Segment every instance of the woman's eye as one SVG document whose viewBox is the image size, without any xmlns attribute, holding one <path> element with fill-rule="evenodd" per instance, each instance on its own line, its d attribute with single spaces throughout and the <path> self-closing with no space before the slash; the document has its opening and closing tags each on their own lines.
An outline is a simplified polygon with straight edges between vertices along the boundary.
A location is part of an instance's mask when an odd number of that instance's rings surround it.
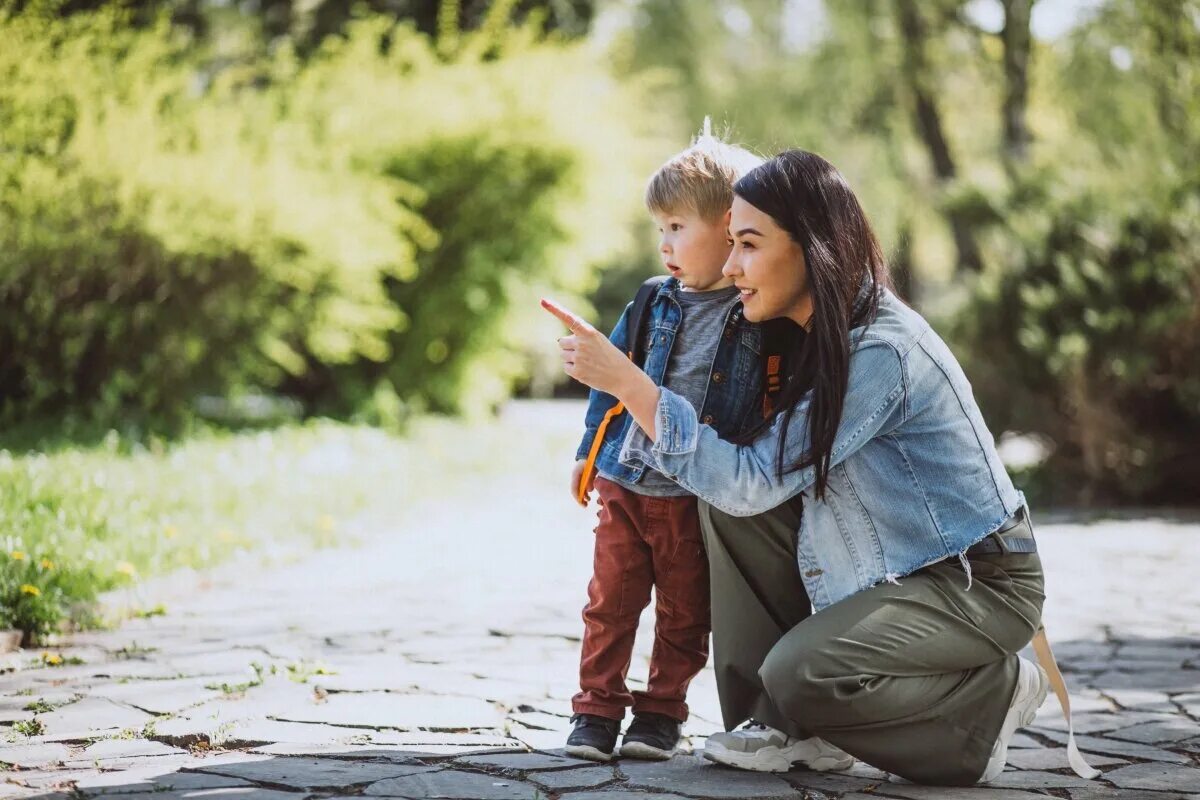
<svg viewBox="0 0 1200 800">
<path fill-rule="evenodd" d="M 751 243 L 747 242 L 742 242 L 742 247 L 744 250 L 753 249 L 753 245 Z"/>
</svg>

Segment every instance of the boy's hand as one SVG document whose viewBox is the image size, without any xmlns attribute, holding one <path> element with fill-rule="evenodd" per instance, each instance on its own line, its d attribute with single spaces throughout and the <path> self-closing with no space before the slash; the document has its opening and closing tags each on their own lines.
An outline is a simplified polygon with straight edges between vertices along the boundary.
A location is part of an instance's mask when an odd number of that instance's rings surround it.
<svg viewBox="0 0 1200 800">
<path fill-rule="evenodd" d="M 577 460 L 572 471 L 571 484 L 571 493 L 572 499 L 576 500 L 581 506 L 586 507 L 590 499 L 590 495 L 594 488 L 595 473 L 593 472 L 589 477 L 588 484 L 582 496 L 582 501 L 579 495 L 579 486 L 584 470 L 586 464 L 586 460 Z"/>
</svg>

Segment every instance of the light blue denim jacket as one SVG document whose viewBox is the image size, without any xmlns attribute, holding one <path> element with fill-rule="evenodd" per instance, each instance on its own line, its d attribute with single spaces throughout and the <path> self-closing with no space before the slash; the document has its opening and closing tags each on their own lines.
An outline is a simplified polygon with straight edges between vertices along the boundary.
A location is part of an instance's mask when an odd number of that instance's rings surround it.
<svg viewBox="0 0 1200 800">
<path fill-rule="evenodd" d="M 803 581 L 816 610 L 884 581 L 891 581 L 963 551 L 1001 526 L 1024 502 L 1000 460 L 962 369 L 944 342 L 922 317 L 888 291 L 882 290 L 877 318 L 868 326 L 852 329 L 848 389 L 832 453 L 826 498 L 806 501 L 798 538 L 798 559 Z M 718 509 L 741 517 L 763 512 L 814 486 L 814 467 L 776 477 L 776 451 L 781 432 L 781 416 L 754 444 L 739 445 L 720 439 L 710 427 L 700 424 L 690 403 L 662 388 L 656 412 L 657 442 L 652 443 L 637 425 L 631 425 L 620 456 L 623 463 L 651 465 Z M 807 439 L 809 395 L 798 403 L 786 437 L 785 463 L 796 463 Z"/>
</svg>

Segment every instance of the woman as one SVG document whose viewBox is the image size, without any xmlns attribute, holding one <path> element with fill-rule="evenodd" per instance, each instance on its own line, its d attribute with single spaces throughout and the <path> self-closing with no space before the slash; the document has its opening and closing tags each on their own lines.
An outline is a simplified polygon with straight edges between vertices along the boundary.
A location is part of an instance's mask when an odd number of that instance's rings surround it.
<svg viewBox="0 0 1200 800">
<path fill-rule="evenodd" d="M 733 250 L 724 270 L 739 286 L 747 320 L 788 318 L 797 323 L 771 416 L 742 442 L 722 441 L 685 400 L 655 385 L 588 323 L 544 300 L 543 304 L 573 330 L 560 341 L 566 374 L 620 399 L 634 419 L 621 460 L 651 465 L 706 501 L 701 516 L 711 565 L 717 678 L 727 730 L 749 718 L 743 730 L 711 736 L 704 751 L 710 759 L 745 769 L 781 771 L 798 762 L 816 769 L 844 768 L 853 756 L 914 782 L 959 785 L 990 781 L 1002 772 L 1014 730 L 1031 722 L 1049 687 L 1044 670 L 1016 655 L 1039 628 L 1044 595 L 1042 571 L 1022 495 L 1012 486 L 956 359 L 928 323 L 894 296 L 879 245 L 853 192 L 833 166 L 814 154 L 792 149 L 748 174 L 736 185 L 730 233 Z"/>
</svg>

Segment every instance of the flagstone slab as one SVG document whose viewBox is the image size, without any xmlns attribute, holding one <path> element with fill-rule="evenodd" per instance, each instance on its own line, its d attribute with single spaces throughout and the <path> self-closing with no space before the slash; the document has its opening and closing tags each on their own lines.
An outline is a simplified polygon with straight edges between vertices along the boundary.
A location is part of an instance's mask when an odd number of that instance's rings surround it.
<svg viewBox="0 0 1200 800">
<path fill-rule="evenodd" d="M 1046 747 L 1043 744 L 1029 735 L 1018 732 L 1013 735 L 1009 743 L 1010 750 L 1015 748 L 1018 749 L 1033 749 Z"/>
<path fill-rule="evenodd" d="M 576 789 L 593 788 L 616 780 L 616 774 L 612 767 L 604 767 L 596 766 L 576 769 L 537 772 L 529 777 L 530 781 L 548 790 L 557 791 Z"/>
<path fill-rule="evenodd" d="M 1076 787 L 1084 787 L 1093 785 L 1094 781 L 1088 780 L 1071 773 L 1056 773 L 1033 770 L 1007 770 L 988 783 L 988 788 L 1041 789 Z"/>
<path fill-rule="evenodd" d="M 343 788 L 368 784 L 425 770 L 427 767 L 398 763 L 349 761 L 327 758 L 276 757 L 253 762 L 196 766 L 192 771 L 220 774 L 253 782 L 287 786 L 298 789 Z"/>
<path fill-rule="evenodd" d="M 678 756 L 667 762 L 638 762 L 622 761 L 620 768 L 630 787 L 676 792 L 712 798 L 780 798 L 795 797 L 796 791 L 789 783 L 776 775 L 723 768 L 696 756 Z"/>
<path fill-rule="evenodd" d="M 109 683 L 90 687 L 86 692 L 88 696 L 103 698 L 122 703 L 152 714 L 177 714 L 189 708 L 220 697 L 223 692 L 207 687 L 214 682 L 210 678 L 174 680 L 133 680 L 123 683 Z M 216 685 L 222 682 L 228 683 L 238 680 L 247 680 L 247 676 L 223 675 Z"/>
<path fill-rule="evenodd" d="M 274 742 L 313 744 L 327 744 L 344 743 L 357 737 L 361 737 L 367 732 L 361 729 L 320 724 L 297 723 L 265 719 L 250 719 L 232 723 L 223 728 L 215 728 L 214 735 L 226 746 L 238 746 L 266 744 Z"/>
<path fill-rule="evenodd" d="M 187 751 L 157 742 L 143 739 L 106 739 L 94 743 L 76 752 L 67 764 L 77 763 L 81 765 L 88 765 L 98 761 L 101 766 L 111 766 L 106 762 L 121 761 L 142 757 L 187 756 Z"/>
<path fill-rule="evenodd" d="M 559 755 L 526 752 L 496 755 L 467 756 L 456 759 L 455 763 L 470 766 L 519 771 L 532 771 L 551 770 L 592 765 L 596 762 Z"/>
<path fill-rule="evenodd" d="M 140 768 L 106 773 L 77 780 L 75 784 L 78 790 L 89 796 L 105 796 L 118 793 L 181 791 L 188 790 L 194 791 L 253 785 L 243 779 L 209 773 L 185 772 L 159 768 Z"/>
<path fill-rule="evenodd" d="M 1178 715 L 1150 712 L 1140 712 L 1127 711 L 1107 713 L 1073 713 L 1074 729 L 1077 735 L 1082 734 L 1108 732 L 1148 722 L 1165 722 L 1176 719 Z M 1036 729 L 1046 729 L 1060 731 L 1068 730 L 1066 720 L 1060 715 L 1039 716 L 1032 727 Z"/>
<path fill-rule="evenodd" d="M 1200 736 L 1200 725 L 1177 715 L 1173 718 L 1165 721 L 1137 725 L 1110 732 L 1108 736 L 1114 738 L 1147 744 L 1173 743 Z"/>
<path fill-rule="evenodd" d="M 431 746 L 440 746 L 505 751 L 524 751 L 528 749 L 513 737 L 507 736 L 501 730 L 464 732 L 424 731 L 360 730 L 372 742 L 410 746 L 416 748 Z"/>
<path fill-rule="evenodd" d="M 78 733 L 86 736 L 88 731 L 111 729 L 140 728 L 153 717 L 145 712 L 102 698 L 86 698 L 38 716 L 46 735 L 65 735 Z"/>
<path fill-rule="evenodd" d="M 281 742 L 253 747 L 246 752 L 261 754 L 306 757 L 337 758 L 355 760 L 382 760 L 409 763 L 419 758 L 433 754 L 400 745 L 376 744 L 372 743 L 364 744 L 314 744 Z"/>
<path fill-rule="evenodd" d="M 1171 713 L 1177 713 L 1178 709 L 1166 691 L 1161 691 L 1138 689 L 1109 689 L 1104 692 L 1124 710 L 1145 711 L 1153 711 Z"/>
<path fill-rule="evenodd" d="M 172 790 L 157 792 L 133 792 L 129 793 L 117 792 L 101 795 L 107 800 L 198 800 L 202 799 L 207 800 L 307 800 L 308 794 L 281 791 L 253 786 L 220 788 Z"/>
<path fill-rule="evenodd" d="M 566 733 L 559 731 L 550 731 L 529 729 L 519 724 L 513 723 L 508 726 L 508 732 L 525 746 L 531 749 L 541 751 L 551 750 L 562 748 L 566 739 Z"/>
<path fill-rule="evenodd" d="M 495 728 L 503 724 L 504 716 L 494 705 L 483 700 L 473 698 L 380 693 L 330 695 L 325 703 L 305 708 L 280 712 L 274 716 L 282 720 L 312 722 L 368 727 L 454 729 Z"/>
<path fill-rule="evenodd" d="M 1045 794 L 1009 788 L 975 787 L 938 787 L 909 784 L 889 784 L 879 790 L 884 794 L 893 797 L 905 798 L 909 800 L 1046 800 Z"/>
<path fill-rule="evenodd" d="M 563 794 L 562 797 L 571 800 L 689 800 L 681 795 L 661 792 L 641 792 L 617 790 L 604 790 L 602 791 L 588 791 L 575 793 Z M 799 798 L 798 792 L 795 797 Z"/>
<path fill-rule="evenodd" d="M 37 768 L 52 764 L 65 762 L 73 757 L 72 750 L 65 745 L 57 743 L 39 743 L 37 744 L 19 744 L 8 746 L 0 746 L 0 762 L 24 768 Z"/>
<path fill-rule="evenodd" d="M 1110 688 L 1145 688 L 1176 692 L 1193 691 L 1200 690 L 1200 670 L 1169 670 L 1147 671 L 1132 670 L 1127 672 L 1107 672 L 1088 679 L 1089 684 L 1102 690 Z"/>
<path fill-rule="evenodd" d="M 1086 753 L 1097 753 L 1109 755 L 1124 756 L 1152 761 L 1181 764 L 1191 763 L 1187 757 L 1167 750 L 1147 745 L 1119 740 L 1087 736 L 1077 736 L 1076 741 L 1080 750 Z M 1068 739 L 1066 732 L 1047 731 L 1043 734 L 1053 741 L 1065 745 Z"/>
<path fill-rule="evenodd" d="M 1071 800 L 1189 800 L 1189 796 L 1180 793 L 1130 789 L 1118 789 L 1097 784 L 1093 787 L 1083 788 L 1068 788 L 1066 791 Z"/>
<path fill-rule="evenodd" d="M 1007 764 L 1022 770 L 1052 770 L 1069 768 L 1066 748 L 1051 748 L 1016 750 L 1010 748 L 1007 758 Z M 1127 760 L 1109 756 L 1094 754 L 1088 754 L 1086 758 L 1087 762 L 1094 767 L 1117 765 L 1130 763 Z"/>
<path fill-rule="evenodd" d="M 24 787 L 30 787 L 43 791 L 69 791 L 76 781 L 96 777 L 107 774 L 95 769 L 68 769 L 57 767 L 33 770 L 25 770 L 7 773 L 0 781 L 0 788 L 5 788 L 9 785 Z"/>
<path fill-rule="evenodd" d="M 1170 764 L 1137 764 L 1126 767 L 1122 767 L 1105 774 L 1104 779 L 1123 789 L 1140 789 L 1162 791 L 1195 791 L 1200 788 L 1200 768 L 1195 767 Z"/>
<path fill-rule="evenodd" d="M 872 791 L 886 783 L 886 777 L 865 777 L 836 772 L 816 772 L 805 770 L 797 770 L 779 775 L 794 787 L 834 794 L 852 791 Z"/>
<path fill-rule="evenodd" d="M 264 654 L 238 649 L 229 649 L 183 656 L 168 655 L 168 661 L 178 674 L 185 677 L 222 675 L 228 673 L 234 673 L 245 670 L 253 675 L 253 662 L 267 667 L 273 661 Z"/>
<path fill-rule="evenodd" d="M 530 783 L 471 772 L 452 770 L 427 769 L 427 771 L 380 781 L 367 787 L 364 796 L 399 797 L 420 800 L 439 798 L 470 800 L 546 800 L 549 796 Z"/>
</svg>

